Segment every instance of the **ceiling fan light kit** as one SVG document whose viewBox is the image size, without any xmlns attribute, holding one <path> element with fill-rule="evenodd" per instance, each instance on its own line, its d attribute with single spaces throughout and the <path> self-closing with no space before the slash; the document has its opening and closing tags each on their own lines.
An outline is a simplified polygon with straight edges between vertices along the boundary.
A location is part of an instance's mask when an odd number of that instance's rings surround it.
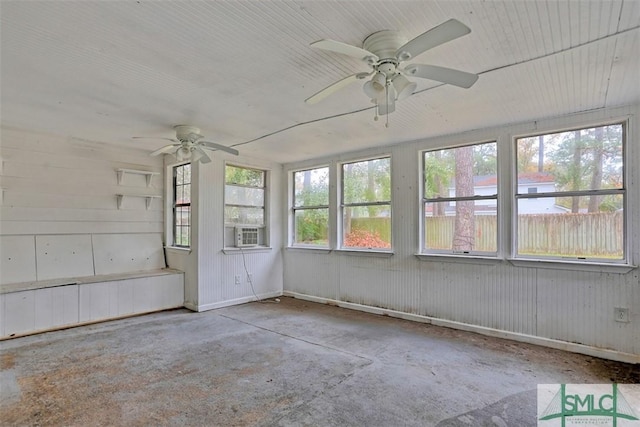
<svg viewBox="0 0 640 427">
<path fill-rule="evenodd" d="M 208 163 L 212 161 L 204 150 L 220 150 L 237 156 L 239 152 L 233 148 L 212 142 L 201 140 L 205 137 L 200 134 L 200 129 L 196 127 L 188 125 L 176 125 L 174 127 L 176 134 L 176 139 L 166 138 L 133 137 L 135 138 L 154 139 L 160 139 L 172 141 L 173 143 L 154 151 L 149 155 L 154 156 L 172 153 L 178 161 L 186 161 L 184 160 L 199 161 L 202 163 Z"/>
<path fill-rule="evenodd" d="M 471 87 L 478 79 L 478 75 L 458 70 L 422 64 L 411 64 L 402 68 L 399 63 L 412 59 L 430 49 L 470 33 L 470 29 L 458 20 L 450 19 L 407 42 L 398 32 L 391 30 L 378 31 L 370 35 L 364 40 L 362 48 L 332 40 L 324 39 L 310 44 L 313 47 L 355 57 L 367 63 L 373 70 L 368 73 L 358 73 L 347 77 L 323 89 L 305 100 L 309 104 L 314 104 L 341 89 L 358 80 L 374 76 L 363 85 L 363 90 L 376 106 L 375 120 L 381 115 L 387 115 L 387 128 L 388 126 L 388 113 L 395 111 L 395 101 L 405 99 L 414 93 L 418 84 L 407 79 L 405 75 L 428 79 L 465 88 Z"/>
</svg>

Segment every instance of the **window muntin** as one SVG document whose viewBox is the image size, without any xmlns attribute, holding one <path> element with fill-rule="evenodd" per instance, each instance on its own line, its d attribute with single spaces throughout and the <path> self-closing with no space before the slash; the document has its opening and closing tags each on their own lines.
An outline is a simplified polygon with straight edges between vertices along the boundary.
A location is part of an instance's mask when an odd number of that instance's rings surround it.
<svg viewBox="0 0 640 427">
<path fill-rule="evenodd" d="M 349 249 L 391 250 L 391 157 L 384 157 L 375 159 L 342 164 L 341 208 L 342 212 L 342 248 Z"/>
<path fill-rule="evenodd" d="M 191 215 L 191 164 L 186 164 L 173 167 L 173 246 L 178 247 L 190 247 Z"/>
<path fill-rule="evenodd" d="M 234 232 L 235 226 L 260 226 L 258 240 L 259 245 L 266 245 L 266 234 L 265 230 L 266 218 L 266 171 L 257 169 L 231 165 L 225 165 L 225 204 L 224 208 L 225 246 L 235 246 Z"/>
<path fill-rule="evenodd" d="M 321 247 L 329 247 L 329 167 L 322 167 L 293 172 L 293 245 Z"/>
<path fill-rule="evenodd" d="M 625 125 L 614 124 L 519 138 L 516 139 L 516 164 L 517 176 L 516 201 L 517 216 L 516 227 L 516 256 L 525 258 L 548 259 L 570 259 L 621 262 L 625 260 L 625 215 L 624 150 Z M 530 193 L 529 188 L 535 185 L 538 193 Z"/>
<path fill-rule="evenodd" d="M 496 141 L 453 148 L 429 151 L 424 152 L 423 159 L 423 253 L 472 254 L 493 255 L 497 254 L 497 203 L 498 199 L 497 148 Z"/>
</svg>

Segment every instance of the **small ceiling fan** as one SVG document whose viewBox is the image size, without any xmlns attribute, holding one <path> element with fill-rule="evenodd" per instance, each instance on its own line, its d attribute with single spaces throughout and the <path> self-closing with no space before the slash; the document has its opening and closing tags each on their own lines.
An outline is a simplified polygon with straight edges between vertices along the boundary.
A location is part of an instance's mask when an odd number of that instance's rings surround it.
<svg viewBox="0 0 640 427">
<path fill-rule="evenodd" d="M 334 52 L 361 59 L 371 67 L 371 71 L 358 73 L 346 77 L 323 89 L 304 101 L 309 104 L 314 104 L 354 82 L 374 76 L 362 86 L 365 93 L 377 107 L 377 114 L 387 114 L 395 111 L 395 101 L 404 99 L 413 93 L 417 87 L 416 83 L 409 81 L 405 76 L 410 76 L 428 79 L 465 88 L 471 87 L 478 80 L 478 75 L 458 70 L 431 65 L 419 64 L 410 64 L 402 68 L 400 64 L 417 56 L 430 49 L 470 33 L 470 29 L 458 20 L 450 19 L 407 42 L 397 31 L 385 30 L 371 34 L 364 40 L 362 48 L 332 40 L 325 39 L 310 43 L 312 47 Z"/>
<path fill-rule="evenodd" d="M 175 142 L 154 151 L 149 155 L 154 156 L 171 153 L 180 161 L 191 159 L 193 161 L 199 161 L 203 163 L 209 163 L 211 160 L 204 150 L 221 150 L 236 155 L 240 154 L 237 150 L 217 143 L 201 140 L 205 137 L 200 134 L 200 129 L 196 127 L 187 125 L 176 125 L 174 128 L 176 132 L 176 139 L 168 138 L 132 137 L 135 139 L 160 139 Z"/>
</svg>

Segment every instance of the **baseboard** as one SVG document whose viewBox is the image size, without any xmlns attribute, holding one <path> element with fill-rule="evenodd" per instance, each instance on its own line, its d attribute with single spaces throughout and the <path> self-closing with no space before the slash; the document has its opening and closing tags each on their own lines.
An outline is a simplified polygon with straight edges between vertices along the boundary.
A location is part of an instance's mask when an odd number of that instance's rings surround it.
<svg viewBox="0 0 640 427">
<path fill-rule="evenodd" d="M 245 297 L 239 298 L 218 302 L 200 305 L 196 306 L 192 304 L 185 304 L 184 307 L 194 311 L 200 312 L 236 305 L 252 302 L 256 301 L 256 297 L 252 295 Z M 282 296 L 282 291 L 271 291 L 273 292 L 262 293 L 257 295 L 260 300 L 265 299 L 278 297 Z"/>
<path fill-rule="evenodd" d="M 353 303 L 288 291 L 284 291 L 281 295 L 313 302 L 320 303 L 369 313 L 397 318 L 477 333 L 488 336 L 512 340 L 586 355 L 616 361 L 635 364 L 640 363 L 640 355 L 599 348 L 581 344 L 573 343 L 547 338 L 501 330 L 432 317 L 407 313 L 399 311 Z"/>
</svg>

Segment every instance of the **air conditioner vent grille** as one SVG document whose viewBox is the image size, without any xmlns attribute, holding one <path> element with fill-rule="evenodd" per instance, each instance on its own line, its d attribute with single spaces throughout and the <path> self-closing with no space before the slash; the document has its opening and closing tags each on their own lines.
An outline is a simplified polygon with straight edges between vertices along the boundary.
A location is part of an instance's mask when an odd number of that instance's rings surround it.
<svg viewBox="0 0 640 427">
<path fill-rule="evenodd" d="M 236 247 L 249 247 L 258 245 L 259 229 L 258 227 L 236 227 L 235 231 L 236 239 Z"/>
</svg>

